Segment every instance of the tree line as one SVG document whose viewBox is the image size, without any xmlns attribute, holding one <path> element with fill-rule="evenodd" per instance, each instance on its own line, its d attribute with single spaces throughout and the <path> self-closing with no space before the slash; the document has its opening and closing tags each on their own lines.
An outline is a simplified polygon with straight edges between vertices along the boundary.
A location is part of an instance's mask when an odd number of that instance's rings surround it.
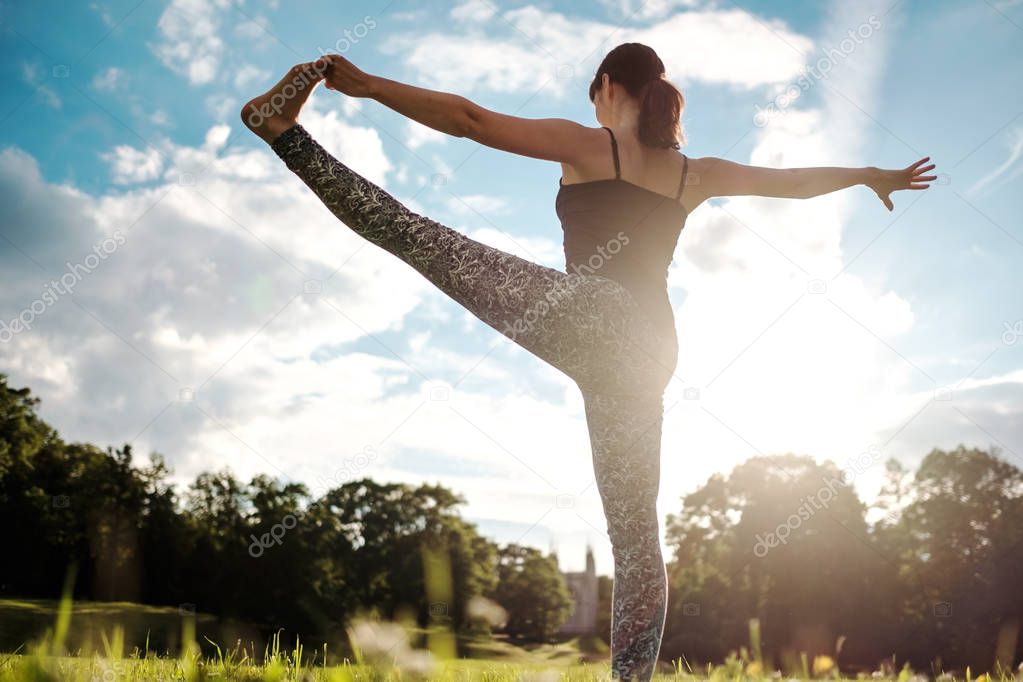
<svg viewBox="0 0 1023 682">
<path fill-rule="evenodd" d="M 480 622 L 469 615 L 474 597 L 485 596 L 507 609 L 501 629 L 522 639 L 551 640 L 571 612 L 571 599 L 554 557 L 527 546 L 495 544 L 460 516 L 463 498 L 442 486 L 350 480 L 315 495 L 304 485 L 260 475 L 244 483 L 225 470 L 204 472 L 180 492 L 169 483 L 170 470 L 157 454 L 141 465 L 128 445 L 116 450 L 66 441 L 37 415 L 38 401 L 27 388 L 12 388 L 0 373 L 0 514 L 8 520 L 5 558 L 0 564 L 0 596 L 58 597 L 70 565 L 76 566 L 74 598 L 176 606 L 243 620 L 272 633 L 281 627 L 313 641 L 353 616 L 371 612 L 388 619 L 410 610 L 420 625 L 442 622 L 459 632 L 479 632 Z M 846 670 L 875 670 L 879 664 L 982 670 L 1018 664 L 1023 653 L 1023 471 L 998 453 L 962 447 L 931 451 L 913 473 L 872 449 L 844 467 L 795 454 L 756 457 L 711 479 L 683 499 L 663 525 L 668 545 L 669 605 L 661 656 L 718 662 L 748 641 L 751 618 L 759 622 L 763 654 L 770 664 L 791 666 L 801 652 L 829 654 Z M 880 496 L 868 506 L 857 496 L 854 478 L 883 463 L 886 479 Z M 424 550 L 443 555 L 449 584 L 438 601 L 424 570 Z M 598 636 L 608 640 L 611 580 L 602 578 Z"/>
</svg>

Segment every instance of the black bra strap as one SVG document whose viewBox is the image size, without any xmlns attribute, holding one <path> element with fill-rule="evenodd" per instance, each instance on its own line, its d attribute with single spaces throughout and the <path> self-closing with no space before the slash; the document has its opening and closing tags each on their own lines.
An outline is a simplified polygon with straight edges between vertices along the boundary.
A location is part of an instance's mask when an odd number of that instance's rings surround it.
<svg viewBox="0 0 1023 682">
<path fill-rule="evenodd" d="M 603 126 L 609 133 L 611 140 L 615 169 L 615 178 L 619 180 L 621 176 L 620 169 L 620 163 L 617 142 L 613 132 L 609 127 Z"/>
<path fill-rule="evenodd" d="M 681 198 L 684 188 L 686 180 L 688 161 L 687 156 L 683 155 L 684 160 L 682 174 L 679 185 L 678 191 L 676 196 L 676 200 L 679 200 Z"/>
</svg>

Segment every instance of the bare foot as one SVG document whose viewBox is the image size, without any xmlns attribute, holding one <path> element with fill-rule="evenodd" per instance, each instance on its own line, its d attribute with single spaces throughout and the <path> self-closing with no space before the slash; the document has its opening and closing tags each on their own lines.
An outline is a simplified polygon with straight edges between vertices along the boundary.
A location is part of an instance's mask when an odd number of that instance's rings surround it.
<svg viewBox="0 0 1023 682">
<path fill-rule="evenodd" d="M 299 112 L 318 83 L 325 78 L 329 61 L 322 59 L 300 64 L 293 66 L 278 83 L 265 93 L 247 102 L 242 108 L 240 114 L 243 123 L 253 132 L 269 144 L 279 135 L 297 123 Z"/>
</svg>

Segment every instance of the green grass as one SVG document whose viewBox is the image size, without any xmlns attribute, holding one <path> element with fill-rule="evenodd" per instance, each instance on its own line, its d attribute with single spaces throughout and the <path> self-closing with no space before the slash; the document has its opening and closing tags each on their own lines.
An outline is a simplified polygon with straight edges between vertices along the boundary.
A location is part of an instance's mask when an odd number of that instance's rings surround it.
<svg viewBox="0 0 1023 682">
<path fill-rule="evenodd" d="M 180 643 L 182 615 L 178 608 L 150 606 L 126 602 L 76 602 L 71 605 L 70 619 L 73 624 L 64 643 L 68 650 L 89 652 L 102 649 L 102 639 L 117 627 L 122 629 L 127 650 L 137 646 L 144 648 L 147 640 L 152 651 L 177 650 Z M 0 651 L 10 651 L 28 641 L 41 639 L 54 624 L 61 603 L 57 600 L 31 599 L 0 599 Z M 202 632 L 210 633 L 211 637 L 224 637 L 233 631 L 241 633 L 243 629 L 230 623 L 222 624 L 212 615 L 196 614 L 197 627 Z"/>
<path fill-rule="evenodd" d="M 83 682 L 145 680 L 217 681 L 228 680 L 323 682 L 382 682 L 386 680 L 431 680 L 456 682 L 592 682 L 609 679 L 607 664 L 564 665 L 461 659 L 438 662 L 429 672 L 422 673 L 400 665 L 373 665 L 352 662 L 329 666 L 294 659 L 292 651 L 257 661 L 245 656 L 235 659 L 228 656 L 203 659 L 198 657 L 162 658 L 156 656 L 119 658 L 96 655 L 89 657 L 18 655 L 0 656 L 0 681 L 71 680 Z M 727 665 L 713 666 L 705 670 L 689 671 L 681 661 L 681 667 L 654 675 L 654 682 L 673 680 L 684 682 L 766 682 L 779 676 L 744 672 Z M 902 674 L 870 679 L 882 682 L 920 682 L 927 679 L 904 670 Z M 1011 682 L 1020 676 L 1003 675 L 999 677 L 957 678 L 950 676 L 942 679 L 947 681 Z M 817 679 L 839 680 L 850 679 L 832 675 L 824 678 L 780 677 L 788 682 Z"/>
<path fill-rule="evenodd" d="M 274 682 L 383 682 L 387 680 L 434 680 L 448 682 L 587 682 L 610 679 L 607 651 L 583 653 L 578 640 L 555 644 L 518 647 L 506 641 L 481 637 L 469 643 L 470 658 L 451 657 L 451 636 L 441 628 L 422 630 L 385 622 L 361 620 L 346 628 L 348 655 L 330 650 L 327 644 L 311 650 L 299 643 L 290 649 L 283 647 L 278 634 L 261 650 L 237 640 L 231 647 L 196 634 L 196 625 L 204 617 L 134 604 L 92 603 L 72 604 L 69 597 L 59 601 L 9 600 L 0 603 L 0 622 L 12 614 L 49 619 L 49 626 L 38 639 L 12 653 L 0 654 L 0 682 L 72 681 L 91 682 L 170 680 L 185 682 L 239 680 Z M 869 679 L 873 682 L 924 682 L 927 678 L 908 670 L 848 678 L 841 676 L 832 659 L 825 656 L 791 662 L 785 673 L 767 668 L 760 656 L 760 632 L 756 621 L 750 621 L 750 646 L 733 653 L 723 664 L 693 667 L 682 658 L 669 664 L 663 662 L 654 680 L 738 682 Z M 178 627 L 176 655 L 160 654 L 147 638 L 142 646 L 128 644 L 125 627 L 117 622 L 104 629 L 99 624 L 139 616 L 170 620 Z M 969 670 L 962 676 L 943 675 L 939 682 L 1023 682 L 1023 671 L 1000 670 L 994 676 L 972 674 Z M 88 630 L 100 644 L 87 649 L 72 643 L 91 639 L 72 636 L 79 627 Z M 211 654 L 203 654 L 197 642 L 204 639 Z M 586 656 L 598 657 L 597 662 L 581 663 Z M 583 649 L 595 649 L 589 641 Z"/>
</svg>

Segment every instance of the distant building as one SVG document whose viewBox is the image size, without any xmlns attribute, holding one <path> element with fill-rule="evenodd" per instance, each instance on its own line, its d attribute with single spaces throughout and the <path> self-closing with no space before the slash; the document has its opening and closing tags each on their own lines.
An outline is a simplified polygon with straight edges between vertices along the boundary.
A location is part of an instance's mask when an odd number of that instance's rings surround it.
<svg viewBox="0 0 1023 682">
<path fill-rule="evenodd" d="M 559 630 L 559 634 L 574 636 L 595 634 L 596 630 L 598 591 L 595 563 L 592 548 L 587 545 L 585 570 L 580 572 L 562 572 L 572 597 L 573 603 L 573 609 L 569 618 Z"/>
</svg>

